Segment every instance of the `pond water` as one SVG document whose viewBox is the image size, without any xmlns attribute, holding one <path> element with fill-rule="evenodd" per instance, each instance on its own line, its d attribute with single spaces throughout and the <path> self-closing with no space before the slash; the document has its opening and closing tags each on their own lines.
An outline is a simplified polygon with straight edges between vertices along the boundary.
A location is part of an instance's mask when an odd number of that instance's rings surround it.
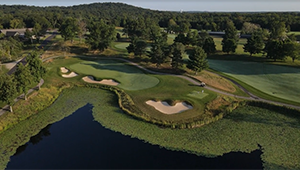
<svg viewBox="0 0 300 170">
<path fill-rule="evenodd" d="M 137 139 L 117 133 L 105 128 L 97 122 L 93 120 L 92 111 L 93 105 L 87 104 L 68 117 L 65 118 L 60 121 L 46 127 L 38 134 L 32 137 L 28 143 L 18 148 L 17 152 L 11 159 L 7 166 L 7 169 L 99 169 L 132 169 L 136 168 L 143 169 L 147 168 L 156 169 L 180 169 L 184 168 L 205 169 L 262 169 L 262 162 L 259 156 L 263 153 L 260 150 L 254 151 L 250 154 L 238 152 L 232 152 L 216 158 L 208 158 L 194 155 L 183 152 L 167 150 L 156 145 L 149 144 Z"/>
</svg>

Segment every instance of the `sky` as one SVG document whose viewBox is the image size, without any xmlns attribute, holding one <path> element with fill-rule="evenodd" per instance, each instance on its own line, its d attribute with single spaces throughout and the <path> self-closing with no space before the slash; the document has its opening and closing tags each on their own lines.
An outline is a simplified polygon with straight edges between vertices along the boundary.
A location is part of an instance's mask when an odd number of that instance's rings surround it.
<svg viewBox="0 0 300 170">
<path fill-rule="evenodd" d="M 7 4 L 5 5 L 23 4 L 22 5 L 47 6 L 69 6 L 83 4 L 87 4 L 99 2 L 120 2 L 144 8 L 156 10 L 169 11 L 208 11 L 212 12 L 216 11 L 235 12 L 244 12 L 267 11 L 300 11 L 300 0 L 105 0 L 43 0 L 0 0 L 1 5 Z"/>
</svg>

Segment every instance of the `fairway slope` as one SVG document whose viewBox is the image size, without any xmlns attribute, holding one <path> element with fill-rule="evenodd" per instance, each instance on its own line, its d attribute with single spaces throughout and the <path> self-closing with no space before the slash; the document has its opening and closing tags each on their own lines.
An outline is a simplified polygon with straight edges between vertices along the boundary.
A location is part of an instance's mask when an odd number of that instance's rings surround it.
<svg viewBox="0 0 300 170">
<path fill-rule="evenodd" d="M 209 64 L 212 69 L 222 72 L 249 85 L 254 88 L 259 90 L 264 93 L 268 94 L 268 95 L 283 99 L 297 102 L 300 98 L 300 78 L 299 80 L 300 74 L 300 68 L 295 68 L 283 66 L 272 65 L 264 63 L 252 62 L 237 61 L 215 60 L 209 60 Z"/>
</svg>

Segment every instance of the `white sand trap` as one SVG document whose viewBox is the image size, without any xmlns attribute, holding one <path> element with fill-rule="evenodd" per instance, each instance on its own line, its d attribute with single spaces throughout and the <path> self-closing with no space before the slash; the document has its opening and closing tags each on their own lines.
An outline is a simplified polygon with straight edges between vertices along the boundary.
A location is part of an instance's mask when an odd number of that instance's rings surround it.
<svg viewBox="0 0 300 170">
<path fill-rule="evenodd" d="M 82 78 L 85 82 L 91 83 L 95 83 L 107 85 L 115 86 L 119 85 L 119 83 L 114 81 L 115 80 L 109 79 L 104 79 L 100 81 L 95 81 L 93 77 L 91 76 L 87 76 Z"/>
<path fill-rule="evenodd" d="M 147 101 L 146 104 L 147 104 L 154 107 L 157 110 L 165 114 L 173 114 L 182 112 L 193 108 L 192 106 L 185 103 L 186 102 L 182 102 L 176 103 L 176 105 L 175 106 L 171 106 L 166 102 L 162 101 L 164 102 L 158 101 L 158 102 L 151 100 Z"/>
<path fill-rule="evenodd" d="M 62 77 L 66 78 L 70 78 L 78 76 L 78 74 L 74 72 L 69 73 L 71 74 L 62 74 Z"/>
<path fill-rule="evenodd" d="M 62 73 L 66 73 L 70 71 L 64 67 L 61 67 L 60 69 Z"/>
</svg>

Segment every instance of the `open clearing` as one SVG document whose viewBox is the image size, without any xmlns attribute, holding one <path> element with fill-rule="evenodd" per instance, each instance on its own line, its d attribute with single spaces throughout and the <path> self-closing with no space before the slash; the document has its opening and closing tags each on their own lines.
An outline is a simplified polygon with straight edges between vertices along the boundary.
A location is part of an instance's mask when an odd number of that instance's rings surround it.
<svg viewBox="0 0 300 170">
<path fill-rule="evenodd" d="M 75 71 L 82 74 L 94 76 L 96 80 L 99 79 L 113 79 L 121 83 L 118 87 L 122 88 L 126 90 L 140 90 L 150 88 L 155 86 L 159 83 L 158 79 L 152 76 L 148 75 L 144 73 L 139 69 L 133 66 L 128 65 L 124 63 L 113 60 L 101 60 L 97 61 L 85 61 L 71 65 L 70 68 Z"/>
<path fill-rule="evenodd" d="M 209 66 L 213 69 L 222 72 L 243 82 L 269 95 L 288 100 L 293 101 L 299 101 L 300 97 L 300 78 L 299 80 L 300 74 L 300 68 L 295 68 L 283 66 L 270 65 L 270 64 L 254 62 L 233 61 L 219 60 L 209 60 Z"/>
</svg>

